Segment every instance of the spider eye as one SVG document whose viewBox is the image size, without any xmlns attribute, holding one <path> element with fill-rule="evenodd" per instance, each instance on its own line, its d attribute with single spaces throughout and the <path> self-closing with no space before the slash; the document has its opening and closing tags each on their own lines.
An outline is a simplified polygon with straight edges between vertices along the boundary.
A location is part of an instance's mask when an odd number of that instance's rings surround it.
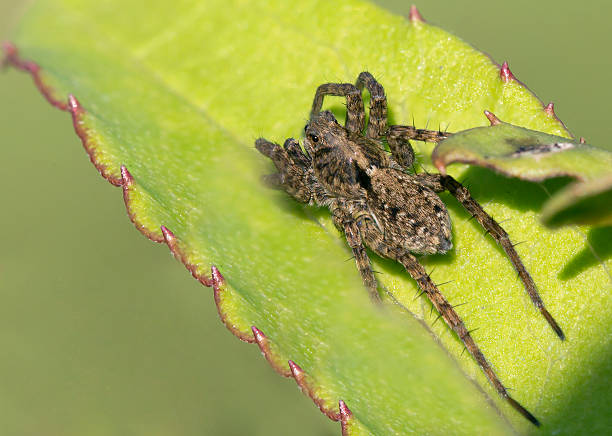
<svg viewBox="0 0 612 436">
<path fill-rule="evenodd" d="M 309 134 L 308 137 L 313 143 L 317 143 L 319 141 L 319 137 L 313 134 Z"/>
<path fill-rule="evenodd" d="M 304 132 L 306 132 L 306 131 L 309 126 L 309 124 L 306 124 L 304 127 Z"/>
</svg>

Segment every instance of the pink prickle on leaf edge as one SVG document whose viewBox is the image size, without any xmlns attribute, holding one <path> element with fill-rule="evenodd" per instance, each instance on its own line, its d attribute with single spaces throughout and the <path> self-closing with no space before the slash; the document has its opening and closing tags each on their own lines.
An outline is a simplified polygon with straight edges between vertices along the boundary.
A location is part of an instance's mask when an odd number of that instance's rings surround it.
<svg viewBox="0 0 612 436">
<path fill-rule="evenodd" d="M 507 83 L 511 81 L 516 80 L 516 78 L 510 69 L 507 61 L 505 61 L 502 65 L 500 71 L 500 77 L 504 83 Z"/>
<path fill-rule="evenodd" d="M 489 121 L 491 126 L 493 126 L 500 125 L 502 122 L 495 114 L 485 109 L 484 114 L 487 118 Z"/>
<path fill-rule="evenodd" d="M 353 418 L 353 414 L 344 401 L 341 399 L 339 402 L 339 410 L 341 425 L 342 432 L 342 436 L 349 436 L 350 432 L 350 428 L 351 422 Z"/>
<path fill-rule="evenodd" d="M 272 367 L 277 373 L 284 377 L 292 377 L 293 374 L 292 371 L 283 365 L 280 364 L 280 358 L 272 353 L 270 341 L 263 332 L 255 326 L 251 327 L 256 342 L 260 349 L 264 357 Z"/>
<path fill-rule="evenodd" d="M 313 401 L 326 416 L 335 421 L 339 421 L 341 419 L 339 411 L 334 410 L 327 404 L 325 400 L 317 395 L 315 389 L 309 384 L 307 375 L 301 367 L 293 361 L 289 359 L 288 363 L 291 373 L 296 381 L 302 392 L 313 400 Z"/>
<path fill-rule="evenodd" d="M 217 288 L 219 288 L 221 293 L 223 292 L 221 288 L 225 287 L 225 281 L 223 277 L 219 271 L 213 266 L 211 269 L 212 273 L 212 277 L 202 282 L 205 284 L 208 286 L 213 286 L 214 288 L 214 284 L 218 284 Z M 122 170 L 121 173 L 121 177 L 120 179 L 123 186 L 124 192 L 124 196 L 127 188 L 134 186 L 134 180 L 129 171 L 127 173 L 130 177 L 126 177 L 123 172 Z M 415 12 L 416 10 L 416 14 L 411 14 L 410 20 L 414 23 L 424 21 L 416 9 L 415 7 L 414 10 Z M 253 330 L 254 339 L 249 342 L 251 342 L 255 340 L 261 348 L 259 341 L 257 341 L 257 336 Z M 170 231 L 170 234 L 172 234 L 172 238 L 171 238 L 176 245 L 177 242 L 176 237 Z M 220 280 L 215 280 L 214 276 L 215 274 L 215 269 L 218 274 L 220 278 Z M 136 169 L 135 175 L 137 176 L 137 180 L 139 180 L 139 175 L 137 170 Z M 180 261 L 184 261 L 186 257 L 182 256 L 181 257 Z M 264 336 L 262 331 L 263 339 L 264 337 L 267 342 L 267 337 Z M 346 406 L 346 410 L 350 413 L 350 410 Z M 195 277 L 197 278 L 201 281 L 202 281 L 201 276 L 199 277 L 201 278 Z M 164 238 L 165 241 L 168 242 L 168 238 Z M 342 406 L 342 404 L 347 405 L 343 402 L 339 405 Z M 220 308 L 220 304 L 217 304 L 217 307 Z M 340 413 L 342 412 L 342 408 L 340 408 Z M 82 109 L 80 106 L 80 104 L 78 109 Z M 87 107 L 87 102 L 84 102 L 86 105 Z M 36 69 L 32 69 L 33 72 Z M 412 11 L 413 7 L 412 9 L 411 7 L 411 13 Z M 193 272 L 191 273 L 195 276 Z M 221 308 L 220 310 L 219 308 L 220 312 L 221 314 Z M 126 170 L 127 172 L 127 168 L 125 168 Z M 79 111 L 76 112 L 80 112 L 80 110 Z M 173 254 L 175 254 L 174 251 Z M 262 339 L 262 337 L 259 338 Z M 177 251 L 178 253 L 178 248 Z M 216 294 L 216 289 L 215 292 Z"/>
<path fill-rule="evenodd" d="M 414 4 L 410 6 L 409 15 L 409 20 L 413 23 L 424 23 L 425 21 L 423 17 L 416 6 Z"/>
</svg>

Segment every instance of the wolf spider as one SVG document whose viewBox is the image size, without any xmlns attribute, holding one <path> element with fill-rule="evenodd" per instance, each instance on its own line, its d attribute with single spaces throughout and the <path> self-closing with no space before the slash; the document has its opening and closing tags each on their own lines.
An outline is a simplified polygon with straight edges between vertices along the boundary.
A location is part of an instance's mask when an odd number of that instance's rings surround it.
<svg viewBox="0 0 612 436">
<path fill-rule="evenodd" d="M 449 175 L 421 173 L 412 175 L 407 172 L 414 162 L 414 152 L 408 140 L 438 141 L 447 137 L 445 133 L 418 129 L 408 126 L 388 126 L 386 97 L 383 88 L 369 72 L 362 72 L 355 83 L 329 83 L 319 86 L 316 92 L 309 121 L 305 128 L 304 151 L 294 138 L 286 139 L 283 148 L 260 137 L 256 142 L 256 149 L 272 160 L 279 172 L 264 177 L 268 184 L 284 190 L 300 202 L 329 207 L 334 224 L 343 232 L 352 251 L 359 271 L 372 300 L 380 301 L 376 280 L 365 247 L 369 247 L 377 255 L 395 260 L 402 264 L 451 329 L 457 334 L 499 394 L 515 409 L 536 426 L 540 422 L 526 409 L 510 396 L 453 307 L 441 293 L 414 254 L 428 254 L 445 253 L 452 248 L 450 219 L 447 209 L 436 193 L 449 191 L 497 242 L 509 257 L 533 303 L 562 340 L 564 333 L 546 309 L 533 281 L 515 250 L 506 232 L 471 196 L 467 189 Z M 321 111 L 323 100 L 326 95 L 346 97 L 347 109 L 345 125 L 341 126 L 330 111 Z M 370 95 L 370 117 L 366 128 L 362 91 L 365 87 Z M 381 146 L 383 137 L 387 141 L 391 155 Z"/>
</svg>

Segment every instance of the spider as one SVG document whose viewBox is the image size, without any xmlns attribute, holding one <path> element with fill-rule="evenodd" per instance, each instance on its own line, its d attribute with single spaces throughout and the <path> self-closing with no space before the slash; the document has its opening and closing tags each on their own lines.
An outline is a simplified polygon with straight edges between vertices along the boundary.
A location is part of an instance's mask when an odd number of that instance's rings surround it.
<svg viewBox="0 0 612 436">
<path fill-rule="evenodd" d="M 409 139 L 438 142 L 449 135 L 438 131 L 421 130 L 410 126 L 388 125 L 386 96 L 383 88 L 369 72 L 362 72 L 354 83 L 329 83 L 318 86 L 309 119 L 305 129 L 304 150 L 293 137 L 286 140 L 283 147 L 260 137 L 255 144 L 257 150 L 272 160 L 279 172 L 263 177 L 268 185 L 285 191 L 302 203 L 315 204 L 329 208 L 335 225 L 343 232 L 352 251 L 360 274 L 372 300 L 380 302 L 377 283 L 366 249 L 366 245 L 377 255 L 395 260 L 402 264 L 448 325 L 459 337 L 501 397 L 533 424 L 540 425 L 536 417 L 510 396 L 457 313 L 440 291 L 415 256 L 448 252 L 451 248 L 451 221 L 445 205 L 436 193 L 449 191 L 497 242 L 509 257 L 533 303 L 560 338 L 565 339 L 562 330 L 546 309 L 533 280 L 517 254 L 506 232 L 472 197 L 465 187 L 448 175 L 408 172 L 414 161 L 414 154 Z M 347 114 L 344 126 L 340 125 L 331 112 L 321 110 L 324 96 L 346 97 Z M 362 92 L 365 86 L 370 95 L 370 117 L 366 127 Z M 391 153 L 386 152 L 381 142 L 385 137 Z"/>
</svg>

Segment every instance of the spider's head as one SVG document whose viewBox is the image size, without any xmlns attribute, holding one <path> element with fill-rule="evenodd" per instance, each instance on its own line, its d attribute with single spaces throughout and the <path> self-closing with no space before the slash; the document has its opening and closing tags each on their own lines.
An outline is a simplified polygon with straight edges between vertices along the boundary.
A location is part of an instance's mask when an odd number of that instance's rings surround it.
<svg viewBox="0 0 612 436">
<path fill-rule="evenodd" d="M 346 131 L 337 121 L 333 114 L 329 111 L 323 111 L 318 114 L 313 116 L 306 125 L 304 129 L 305 135 L 305 148 L 309 151 L 321 150 L 336 146 L 346 141 Z"/>
<path fill-rule="evenodd" d="M 382 162 L 386 157 L 379 147 L 361 135 L 349 134 L 345 128 L 339 124 L 331 112 L 324 111 L 312 116 L 305 128 L 305 134 L 304 147 L 312 158 L 314 174 L 317 179 L 329 192 L 339 196 L 350 198 L 362 196 L 364 191 L 369 188 L 369 178 L 367 174 L 370 168 L 375 167 L 385 166 Z"/>
</svg>

